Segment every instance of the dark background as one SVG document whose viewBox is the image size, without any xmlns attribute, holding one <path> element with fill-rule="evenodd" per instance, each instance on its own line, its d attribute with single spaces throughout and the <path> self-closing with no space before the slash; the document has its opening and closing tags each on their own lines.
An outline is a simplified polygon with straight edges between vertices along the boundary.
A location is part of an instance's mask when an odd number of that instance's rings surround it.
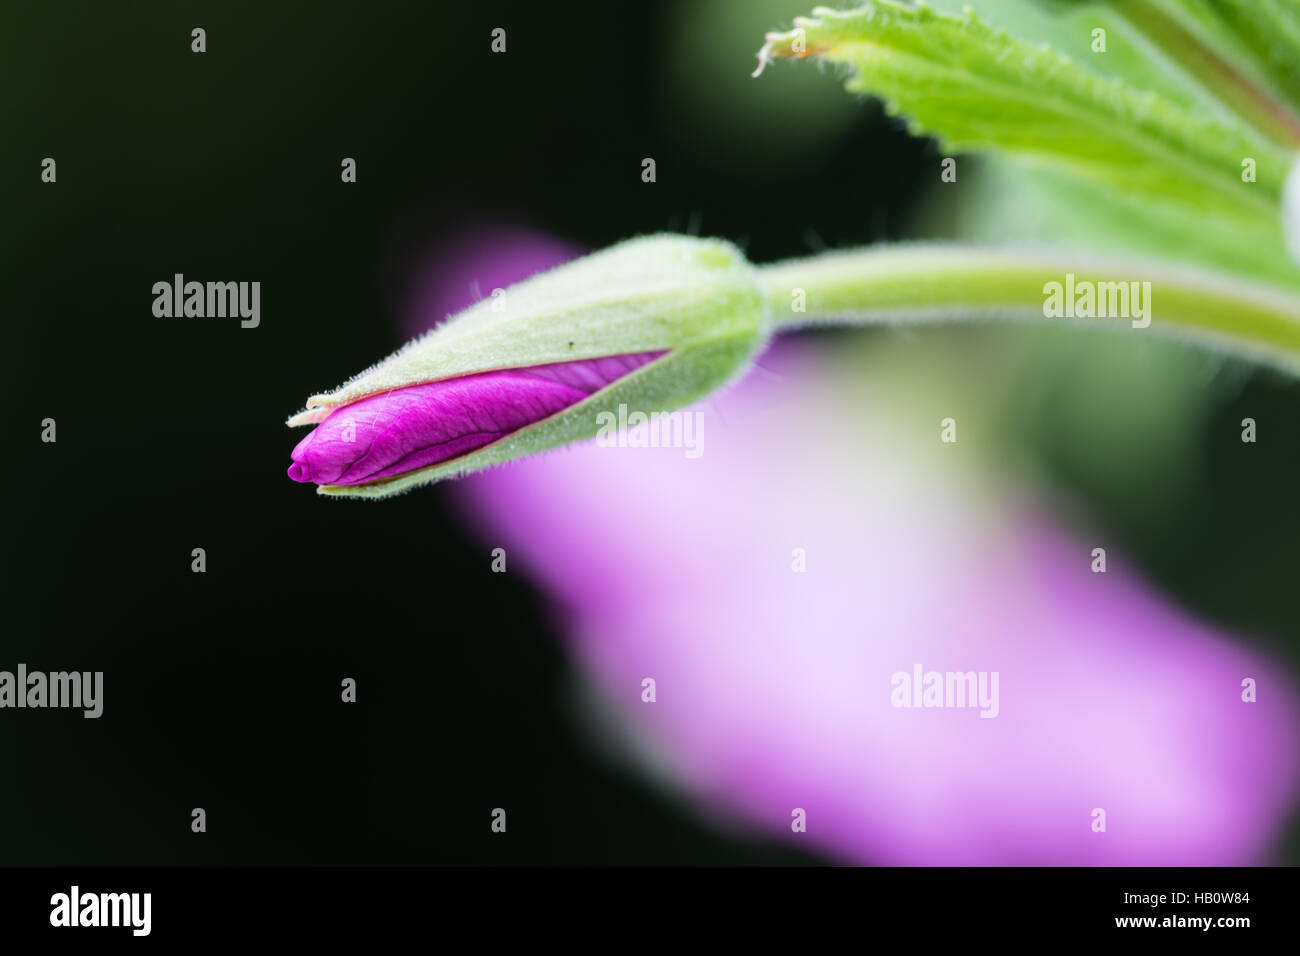
<svg viewBox="0 0 1300 956">
<path fill-rule="evenodd" d="M 76 711 L 0 712 L 0 864 L 297 863 L 779 863 L 812 861 L 783 848 L 717 834 L 681 805 L 597 756 L 571 718 L 577 679 L 538 596 L 516 575 L 495 575 L 437 487 L 382 503 L 326 501 L 283 475 L 296 434 L 282 425 L 309 392 L 333 386 L 401 344 L 396 314 L 422 249 L 482 218 L 521 221 L 587 248 L 696 221 L 706 233 L 744 241 L 756 262 L 809 251 L 809 231 L 833 245 L 865 242 L 900 229 L 935 155 L 868 103 L 833 142 L 791 152 L 788 125 L 697 128 L 662 76 L 679 4 L 527 2 L 322 5 L 257 3 L 26 4 L 3 13 L 4 195 L 4 531 L 0 669 L 104 670 L 105 716 L 92 722 Z M 1251 376 L 1205 423 L 1205 479 L 1178 527 L 1145 527 L 1141 503 L 1091 494 L 1068 449 L 1043 448 L 1050 476 L 1089 504 L 1090 514 L 1165 587 L 1204 615 L 1263 635 L 1294 662 L 1299 635 L 1292 611 L 1300 512 L 1294 501 L 1295 390 L 1273 378 Z M 198 279 L 262 282 L 261 327 L 244 331 L 236 319 L 155 319 L 151 286 L 178 271 Z M 1250 462 L 1225 454 L 1245 408 L 1275 431 Z M 508 836 L 489 833 L 490 808 L 508 808 Z M 339 680 L 358 679 L 359 703 L 339 703 Z M 339 183 L 339 160 L 357 158 L 358 184 Z M 190 833 L 191 808 L 207 809 L 208 833 Z M 208 53 L 190 53 L 192 27 L 207 29 Z M 507 54 L 490 53 L 490 31 L 507 28 Z M 57 184 L 39 181 L 44 156 L 58 160 Z M 657 159 L 657 183 L 640 182 L 642 157 Z M 57 419 L 57 444 L 39 442 L 44 417 Z M 207 573 L 190 573 L 193 547 L 207 549 Z M 702 145 L 732 139 L 733 153 Z"/>
</svg>

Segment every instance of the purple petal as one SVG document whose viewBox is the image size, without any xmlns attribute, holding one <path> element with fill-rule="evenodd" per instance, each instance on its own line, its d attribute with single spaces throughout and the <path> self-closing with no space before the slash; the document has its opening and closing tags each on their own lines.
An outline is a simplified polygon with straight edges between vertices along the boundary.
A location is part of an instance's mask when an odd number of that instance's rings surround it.
<svg viewBox="0 0 1300 956">
<path fill-rule="evenodd" d="M 288 474 L 294 481 L 346 485 L 359 484 L 412 471 L 461 456 L 551 416 L 597 392 L 664 353 L 660 351 L 613 356 L 548 365 L 488 372 L 407 387 L 368 397 L 334 411 L 294 448 Z"/>
</svg>

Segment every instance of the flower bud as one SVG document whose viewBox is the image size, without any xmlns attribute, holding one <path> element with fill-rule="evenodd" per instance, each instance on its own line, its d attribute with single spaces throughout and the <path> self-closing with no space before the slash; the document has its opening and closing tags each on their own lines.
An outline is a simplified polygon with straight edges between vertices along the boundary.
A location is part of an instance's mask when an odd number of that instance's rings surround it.
<svg viewBox="0 0 1300 956">
<path fill-rule="evenodd" d="M 754 270 L 735 247 L 723 241 L 662 234 L 631 240 L 540 274 L 482 300 L 331 393 L 312 396 L 290 425 L 319 424 L 294 450 L 293 480 L 317 483 L 323 494 L 380 497 L 586 438 L 599 432 L 598 415 L 622 405 L 645 412 L 670 411 L 711 393 L 746 370 L 769 336 L 772 321 Z"/>
</svg>

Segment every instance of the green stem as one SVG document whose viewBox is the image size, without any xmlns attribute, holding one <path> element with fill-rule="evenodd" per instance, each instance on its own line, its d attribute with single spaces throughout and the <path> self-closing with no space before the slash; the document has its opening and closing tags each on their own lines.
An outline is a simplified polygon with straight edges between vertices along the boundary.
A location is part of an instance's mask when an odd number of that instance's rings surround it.
<svg viewBox="0 0 1300 956">
<path fill-rule="evenodd" d="M 778 331 L 818 324 L 857 324 L 967 320 L 985 318 L 1045 318 L 1049 283 L 1072 284 L 1077 294 L 1090 282 L 1094 289 L 1107 289 L 1106 283 L 1138 283 L 1141 298 L 1134 297 L 1125 313 L 1113 317 L 1045 319 L 1055 321 L 1111 325 L 1133 335 L 1157 334 L 1191 339 L 1300 373 L 1300 298 L 1292 292 L 1224 275 L 1129 259 L 1107 259 L 1066 252 L 986 248 L 946 243 L 909 243 L 830 253 L 760 267 L 759 274 Z M 1134 327 L 1143 309 L 1149 317 L 1149 327 Z"/>
</svg>

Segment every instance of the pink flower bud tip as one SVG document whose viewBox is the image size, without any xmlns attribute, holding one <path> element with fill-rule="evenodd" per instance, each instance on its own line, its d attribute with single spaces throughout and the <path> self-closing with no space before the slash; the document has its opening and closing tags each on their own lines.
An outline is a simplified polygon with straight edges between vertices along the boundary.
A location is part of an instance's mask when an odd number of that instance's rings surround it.
<svg viewBox="0 0 1300 956">
<path fill-rule="evenodd" d="M 561 363 L 486 372 L 405 387 L 365 397 L 333 411 L 293 449 L 288 476 L 297 482 L 338 485 L 355 485 L 404 474 L 464 455 L 567 409 L 665 353 L 660 351 L 619 355 Z"/>
</svg>

